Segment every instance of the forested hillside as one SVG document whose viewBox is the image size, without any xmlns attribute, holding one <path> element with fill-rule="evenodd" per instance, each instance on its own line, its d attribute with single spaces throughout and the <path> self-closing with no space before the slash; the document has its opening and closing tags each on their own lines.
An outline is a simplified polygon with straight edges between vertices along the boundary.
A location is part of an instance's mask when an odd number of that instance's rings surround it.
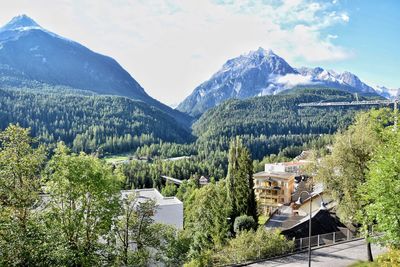
<svg viewBox="0 0 400 267">
<path fill-rule="evenodd" d="M 278 95 L 258 97 L 242 100 L 229 100 L 203 114 L 193 126 L 193 132 L 198 138 L 198 142 L 212 148 L 220 147 L 226 151 L 230 138 L 240 135 L 252 152 L 253 158 L 260 159 L 264 156 L 273 153 L 277 153 L 284 148 L 292 146 L 300 146 L 305 143 L 313 141 L 322 134 L 333 134 L 339 129 L 347 127 L 353 120 L 354 116 L 357 111 L 371 108 L 371 106 L 362 107 L 358 106 L 316 108 L 312 107 L 302 108 L 297 105 L 303 103 L 325 101 L 355 101 L 355 95 L 339 90 L 322 88 L 315 89 L 295 89 Z M 361 96 L 360 100 L 367 99 Z"/>
<path fill-rule="evenodd" d="M 24 127 L 31 128 L 32 135 L 39 138 L 41 142 L 54 143 L 60 139 L 77 151 L 93 152 L 99 149 L 105 152 L 115 153 L 133 150 L 142 145 L 161 141 L 178 142 L 191 142 L 191 135 L 189 130 L 180 124 L 173 118 L 164 112 L 143 102 L 123 97 L 111 96 L 101 96 L 85 91 L 78 91 L 58 86 L 40 90 L 8 89 L 0 89 L 0 128 L 4 129 L 11 123 L 17 123 Z"/>
<path fill-rule="evenodd" d="M 0 28 L 0 88 L 8 87 L 8 86 L 28 89 L 37 89 L 43 85 L 60 86 L 66 86 L 72 89 L 88 90 L 103 95 L 112 95 L 128 97 L 136 100 L 140 100 L 162 111 L 188 127 L 191 121 L 191 117 L 171 108 L 148 95 L 138 82 L 115 60 L 111 57 L 99 54 L 76 42 L 62 37 L 43 28 L 32 19 L 25 15 L 15 16 L 9 23 Z"/>
<path fill-rule="evenodd" d="M 260 97 L 244 100 L 230 100 L 207 112 L 193 125 L 193 132 L 198 136 L 196 141 L 189 130 L 165 113 L 143 102 L 123 97 L 103 96 L 86 91 L 71 90 L 65 87 L 49 87 L 38 90 L 10 89 L 0 89 L 0 128 L 5 129 L 9 123 L 18 123 L 22 126 L 31 128 L 32 135 L 38 138 L 42 142 L 53 144 L 61 139 L 75 151 L 95 152 L 116 154 L 124 152 L 134 153 L 139 157 L 147 157 L 151 159 L 193 155 L 191 158 L 175 162 L 152 161 L 151 165 L 133 161 L 126 169 L 126 174 L 130 179 L 126 187 L 161 187 L 160 175 L 168 175 L 181 179 L 204 175 L 218 180 L 226 176 L 227 166 L 227 153 L 231 137 L 240 136 L 244 143 L 250 150 L 254 160 L 260 160 L 272 154 L 279 154 L 279 158 L 292 158 L 310 147 L 319 148 L 325 146 L 329 139 L 320 135 L 329 135 L 350 124 L 358 107 L 312 108 L 299 108 L 298 103 L 325 101 L 350 101 L 355 100 L 353 95 L 341 91 L 324 89 L 304 89 L 292 91 L 280 95 Z M 178 171 L 185 167 L 185 172 Z"/>
<path fill-rule="evenodd" d="M 356 107 L 313 108 L 306 108 L 298 107 L 298 104 L 303 103 L 325 101 L 355 101 L 354 95 L 342 91 L 326 89 L 306 89 L 273 96 L 257 97 L 245 100 L 231 100 L 226 102 L 204 114 L 194 125 L 194 133 L 200 137 L 231 136 L 249 134 L 258 136 L 263 134 L 269 136 L 273 135 L 292 134 L 310 134 L 333 133 L 339 128 L 349 124 L 353 117 L 354 111 L 360 109 Z"/>
</svg>

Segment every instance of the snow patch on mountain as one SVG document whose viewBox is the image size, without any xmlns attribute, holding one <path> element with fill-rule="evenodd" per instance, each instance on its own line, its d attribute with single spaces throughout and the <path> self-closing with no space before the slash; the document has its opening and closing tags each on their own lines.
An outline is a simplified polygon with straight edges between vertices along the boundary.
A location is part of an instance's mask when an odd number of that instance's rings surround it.
<svg viewBox="0 0 400 267">
<path fill-rule="evenodd" d="M 11 19 L 7 24 L 0 28 L 0 31 L 15 30 L 20 30 L 20 31 L 32 29 L 42 29 L 40 25 L 36 23 L 36 22 L 27 16 L 23 14 L 24 15 L 19 15 Z"/>
<path fill-rule="evenodd" d="M 7 24 L 0 28 L 0 34 L 5 35 L 2 39 L 0 35 L 0 41 L 4 41 L 8 39 L 10 36 L 14 39 L 17 39 L 25 33 L 25 32 L 37 30 L 44 32 L 52 36 L 63 40 L 72 43 L 77 43 L 69 39 L 56 34 L 47 30 L 43 28 L 32 19 L 26 15 L 20 15 L 11 19 L 11 21 L 7 23 Z"/>
</svg>

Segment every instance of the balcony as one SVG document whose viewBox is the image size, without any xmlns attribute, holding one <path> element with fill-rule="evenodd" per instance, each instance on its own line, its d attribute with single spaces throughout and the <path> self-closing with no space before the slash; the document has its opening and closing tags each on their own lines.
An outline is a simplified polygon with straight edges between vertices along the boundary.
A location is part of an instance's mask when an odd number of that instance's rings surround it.
<svg viewBox="0 0 400 267">
<path fill-rule="evenodd" d="M 273 198 L 284 197 L 283 195 L 279 194 L 278 194 L 275 192 L 274 194 L 264 193 L 262 193 L 258 194 L 258 197 L 266 199 L 269 198 Z"/>
<path fill-rule="evenodd" d="M 281 187 L 277 186 L 272 186 L 260 185 L 256 184 L 254 187 L 254 189 L 268 190 L 272 190 L 276 191 L 281 190 Z"/>
</svg>

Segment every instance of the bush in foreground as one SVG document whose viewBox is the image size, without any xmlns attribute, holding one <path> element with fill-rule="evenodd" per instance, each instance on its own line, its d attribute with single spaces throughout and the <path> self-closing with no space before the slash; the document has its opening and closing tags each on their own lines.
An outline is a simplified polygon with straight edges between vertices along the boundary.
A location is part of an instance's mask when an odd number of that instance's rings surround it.
<svg viewBox="0 0 400 267">
<path fill-rule="evenodd" d="M 284 254 L 292 251 L 294 244 L 293 242 L 288 240 L 278 231 L 268 231 L 263 228 L 259 228 L 256 232 L 252 230 L 248 231 L 242 231 L 237 234 L 236 238 L 232 239 L 219 251 L 215 254 L 215 261 L 222 265 L 225 264 L 232 264 L 267 258 Z"/>
</svg>

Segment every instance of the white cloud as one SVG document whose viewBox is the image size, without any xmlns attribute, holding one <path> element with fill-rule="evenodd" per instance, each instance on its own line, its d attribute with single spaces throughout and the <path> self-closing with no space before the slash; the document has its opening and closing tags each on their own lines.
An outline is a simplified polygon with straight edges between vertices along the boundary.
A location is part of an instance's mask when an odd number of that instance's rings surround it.
<svg viewBox="0 0 400 267">
<path fill-rule="evenodd" d="M 343 14 L 342 12 L 341 17 L 344 22 L 349 22 L 350 19 L 348 15 L 344 13 Z"/>
<path fill-rule="evenodd" d="M 305 76 L 298 74 L 287 74 L 287 75 L 275 77 L 274 82 L 278 84 L 282 85 L 286 88 L 291 88 L 295 86 L 313 84 L 312 77 L 309 75 Z"/>
<path fill-rule="evenodd" d="M 327 1 L 307 0 L 261 0 L 245 1 L 223 0 L 118 0 L 114 1 L 72 0 L 53 1 L 49 0 L 38 0 L 33 3 L 29 0 L 11 0 L 6 4 L 2 3 L 0 14 L 0 22 L 5 23 L 14 14 L 26 13 L 44 27 L 66 37 L 77 41 L 96 51 L 113 57 L 133 75 L 149 94 L 164 102 L 175 103 L 191 93 L 195 86 L 207 79 L 222 66 L 227 59 L 261 47 L 269 48 L 289 61 L 316 62 L 342 60 L 352 55 L 344 48 L 334 44 L 334 38 L 321 32 L 335 24 L 344 24 L 349 21 L 348 15 L 340 10 L 336 10 L 335 3 Z"/>
</svg>

